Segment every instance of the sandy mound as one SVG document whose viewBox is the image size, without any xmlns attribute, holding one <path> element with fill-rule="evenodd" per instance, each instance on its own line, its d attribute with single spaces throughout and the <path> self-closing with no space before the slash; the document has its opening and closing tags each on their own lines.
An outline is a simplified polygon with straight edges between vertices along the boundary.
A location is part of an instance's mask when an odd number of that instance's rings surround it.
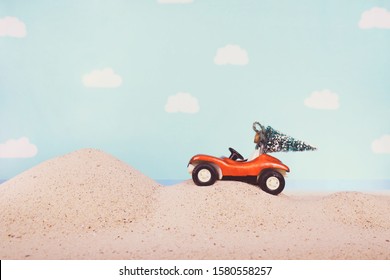
<svg viewBox="0 0 390 280">
<path fill-rule="evenodd" d="M 278 196 L 269 195 L 255 186 L 243 183 L 218 181 L 211 187 L 198 187 L 190 180 L 176 186 L 160 187 L 153 181 L 122 162 L 102 152 L 94 150 L 82 150 L 43 163 L 5 183 L 0 186 L 0 259 L 7 259 L 390 259 L 390 195 L 376 195 L 354 192 L 342 192 L 329 195 L 306 196 L 289 194 L 288 188 Z"/>
<path fill-rule="evenodd" d="M 2 238 L 7 237 L 21 239 L 26 235 L 45 235 L 55 232 L 67 233 L 91 231 L 125 225 L 146 217 L 150 212 L 150 207 L 153 203 L 155 190 L 159 185 L 131 167 L 111 156 L 100 151 L 91 149 L 83 149 L 64 156 L 49 160 L 0 185 L 0 219 L 1 223 L 0 232 Z"/>
<path fill-rule="evenodd" d="M 381 197 L 377 195 L 373 195 L 356 192 L 343 192 L 330 195 L 324 199 L 324 209 L 333 220 L 349 226 L 353 226 L 365 229 L 379 229 L 388 230 L 390 235 L 390 202 L 388 197 Z"/>
<path fill-rule="evenodd" d="M 351 192 L 343 192 L 325 196 L 295 196 L 284 194 L 277 196 L 268 195 L 255 186 L 236 182 L 218 182 L 212 187 L 197 187 L 190 181 L 183 184 L 160 190 L 158 209 L 150 220 L 153 225 L 149 230 L 150 236 L 157 235 L 164 238 L 164 242 L 155 245 L 155 251 L 144 250 L 143 254 L 134 254 L 135 258 L 159 258 L 188 259 L 390 259 L 390 221 L 387 217 L 390 212 L 390 196 L 373 195 Z M 153 241 L 144 237 L 146 243 Z"/>
</svg>

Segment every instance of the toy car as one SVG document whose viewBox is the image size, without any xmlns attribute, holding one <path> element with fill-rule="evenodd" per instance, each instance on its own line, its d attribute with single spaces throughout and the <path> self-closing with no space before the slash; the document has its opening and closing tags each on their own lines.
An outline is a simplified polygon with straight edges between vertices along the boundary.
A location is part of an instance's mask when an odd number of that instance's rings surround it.
<svg viewBox="0 0 390 280">
<path fill-rule="evenodd" d="M 213 185 L 218 180 L 236 180 L 256 184 L 264 191 L 273 195 L 277 195 L 283 191 L 285 184 L 284 176 L 290 171 L 288 166 L 284 164 L 278 159 L 269 155 L 264 153 L 259 155 L 250 161 L 244 159 L 242 155 L 232 148 L 229 148 L 230 154 L 229 158 L 225 157 L 217 157 L 201 154 L 196 155 L 191 158 L 188 164 L 188 171 L 192 176 L 194 183 L 199 186 L 206 186 Z"/>
</svg>

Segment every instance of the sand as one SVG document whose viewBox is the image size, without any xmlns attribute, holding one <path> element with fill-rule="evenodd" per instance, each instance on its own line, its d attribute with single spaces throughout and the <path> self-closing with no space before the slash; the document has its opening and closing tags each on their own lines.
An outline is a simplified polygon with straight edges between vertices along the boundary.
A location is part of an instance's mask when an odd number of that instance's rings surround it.
<svg viewBox="0 0 390 280">
<path fill-rule="evenodd" d="M 341 192 L 329 194 L 305 195 L 288 192 L 288 185 L 283 193 L 277 196 L 266 194 L 256 186 L 237 182 L 219 181 L 211 187 L 198 187 L 190 180 L 174 186 L 166 187 L 161 186 L 132 167 L 101 151 L 90 149 L 84 149 L 45 162 L 0 185 L 0 259 L 386 259 L 390 259 L 390 195 L 355 192 Z"/>
</svg>

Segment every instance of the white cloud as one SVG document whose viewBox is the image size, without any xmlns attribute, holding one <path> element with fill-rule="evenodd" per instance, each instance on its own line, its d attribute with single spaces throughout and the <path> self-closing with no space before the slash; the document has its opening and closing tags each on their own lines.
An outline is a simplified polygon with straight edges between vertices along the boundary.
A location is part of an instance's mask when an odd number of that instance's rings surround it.
<svg viewBox="0 0 390 280">
<path fill-rule="evenodd" d="M 33 157 L 37 154 L 38 150 L 36 146 L 35 145 L 30 143 L 28 138 L 26 137 L 21 137 L 23 138 L 15 139 L 11 139 L 7 141 L 4 143 L 0 143 L 0 158 L 26 158 Z"/>
<path fill-rule="evenodd" d="M 304 104 L 310 108 L 328 110 L 334 110 L 338 109 L 340 105 L 339 103 L 339 99 L 338 94 L 334 93 L 329 90 L 325 89 L 326 90 L 312 92 L 310 96 L 304 100 Z"/>
<path fill-rule="evenodd" d="M 375 7 L 362 13 L 361 19 L 360 19 L 359 23 L 359 27 L 362 29 L 379 28 L 390 29 L 390 12 L 383 8 Z"/>
<path fill-rule="evenodd" d="M 237 45 L 231 45 L 229 44 L 222 48 L 218 48 L 217 52 L 214 58 L 214 60 L 215 64 L 220 65 L 225 65 L 229 64 L 234 65 L 245 65 L 249 63 L 248 55 L 246 50 Z"/>
<path fill-rule="evenodd" d="M 192 0 L 157 0 L 158 3 L 165 4 L 184 4 L 191 3 L 194 1 Z"/>
<path fill-rule="evenodd" d="M 119 87 L 122 83 L 122 79 L 119 75 L 115 74 L 113 70 L 110 68 L 105 68 L 101 70 L 94 70 L 90 73 L 83 76 L 83 82 L 84 86 L 89 87 L 108 88 L 112 88 Z"/>
<path fill-rule="evenodd" d="M 371 147 L 373 152 L 376 153 L 390 153 L 390 135 L 383 135 L 382 137 L 373 141 Z"/>
<path fill-rule="evenodd" d="M 180 92 L 175 95 L 169 96 L 169 97 L 165 106 L 165 111 L 169 113 L 175 113 L 179 112 L 184 113 L 197 113 L 199 110 L 199 106 L 198 101 L 195 97 L 191 96 L 191 94 L 183 92 Z"/>
<path fill-rule="evenodd" d="M 11 17 L 7 16 L 8 17 L 1 18 L 0 21 L 0 37 L 3 36 L 7 36 L 19 38 L 22 38 L 26 36 L 26 27 L 24 23 L 22 21 L 15 17 Z"/>
</svg>

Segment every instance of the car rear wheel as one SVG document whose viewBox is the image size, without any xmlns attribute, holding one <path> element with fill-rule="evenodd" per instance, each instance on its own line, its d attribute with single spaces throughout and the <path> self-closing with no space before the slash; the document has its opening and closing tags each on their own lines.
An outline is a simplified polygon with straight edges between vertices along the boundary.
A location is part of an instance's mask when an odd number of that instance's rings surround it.
<svg viewBox="0 0 390 280">
<path fill-rule="evenodd" d="M 195 184 L 199 186 L 209 186 L 215 183 L 215 182 L 217 178 L 217 174 L 213 166 L 209 164 L 198 164 L 194 169 L 192 173 L 192 177 Z"/>
<path fill-rule="evenodd" d="M 277 195 L 283 191 L 285 184 L 284 176 L 277 171 L 275 170 L 265 170 L 260 176 L 258 182 L 258 184 L 262 190 L 268 193 L 273 195 Z"/>
</svg>

